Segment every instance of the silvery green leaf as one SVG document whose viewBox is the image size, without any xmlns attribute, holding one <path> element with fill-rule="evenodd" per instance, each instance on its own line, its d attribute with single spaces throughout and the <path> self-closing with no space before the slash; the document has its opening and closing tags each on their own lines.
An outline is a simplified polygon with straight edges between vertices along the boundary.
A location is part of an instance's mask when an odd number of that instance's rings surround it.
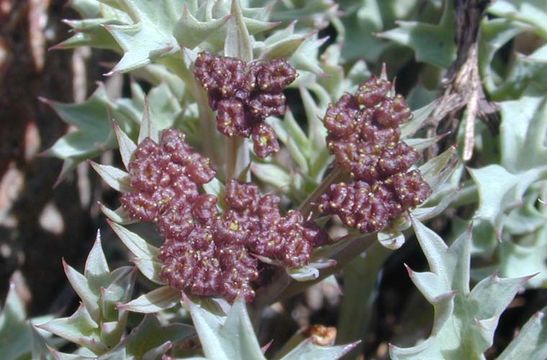
<svg viewBox="0 0 547 360">
<path fill-rule="evenodd" d="M 251 165 L 251 170 L 256 177 L 265 183 L 270 184 L 274 186 L 279 189 L 286 191 L 290 189 L 293 181 L 293 177 L 289 173 L 288 171 L 284 169 L 280 166 L 273 163 L 263 163 L 253 162 Z"/>
<path fill-rule="evenodd" d="M 308 138 L 294 117 L 293 113 L 291 111 L 287 111 L 284 117 L 283 122 L 285 128 L 291 139 L 301 148 L 304 153 L 308 153 L 310 149 L 310 142 Z"/>
<path fill-rule="evenodd" d="M 480 320 L 489 319 L 493 317 L 498 318 L 509 304 L 516 294 L 518 290 L 522 289 L 524 285 L 533 275 L 517 278 L 499 278 L 496 273 L 479 282 L 472 290 L 468 299 L 473 302 L 482 303 L 476 314 L 476 318 Z"/>
<path fill-rule="evenodd" d="M 79 354 L 73 354 L 65 353 L 58 351 L 54 348 L 48 347 L 49 355 L 50 353 L 54 360 L 96 360 L 98 356 L 86 356 Z"/>
<path fill-rule="evenodd" d="M 439 236 L 415 219 L 411 219 L 419 243 L 428 262 L 431 272 L 423 273 L 418 274 L 407 268 L 411 279 L 426 298 L 433 304 L 435 312 L 435 316 L 432 334 L 437 334 L 444 325 L 453 311 L 454 303 L 454 292 L 452 289 L 452 285 L 455 280 L 454 277 L 462 278 L 464 282 L 469 280 L 469 276 L 468 271 L 461 274 L 455 274 L 454 270 L 460 262 L 465 262 L 465 251 L 459 254 L 457 251 L 461 248 L 456 242 L 451 252 L 444 242 Z M 462 236 L 459 243 L 469 241 L 469 238 Z M 431 284 L 426 280 L 432 280 Z"/>
<path fill-rule="evenodd" d="M 382 54 L 395 47 L 395 43 L 390 43 L 378 38 L 377 33 L 395 27 L 395 20 L 414 18 L 416 15 L 416 11 L 419 6 L 417 1 L 413 0 L 407 1 L 376 1 L 372 0 L 354 1 L 343 0 L 337 2 L 340 6 L 340 10 L 346 15 L 340 18 L 343 23 L 344 46 L 342 55 L 345 59 L 350 61 L 363 58 L 368 62 L 375 63 Z"/>
<path fill-rule="evenodd" d="M 119 341 L 125 327 L 125 322 L 121 323 L 117 321 L 111 321 L 107 322 L 102 322 L 100 325 L 100 333 L 102 342 L 109 347 L 116 345 Z"/>
<path fill-rule="evenodd" d="M 224 192 L 224 184 L 219 180 L 215 177 L 211 181 L 207 183 L 202 186 L 204 190 L 207 194 L 209 194 L 217 196 L 223 192 Z"/>
<path fill-rule="evenodd" d="M 94 319 L 99 319 L 99 307 L 98 302 L 99 296 L 98 289 L 91 288 L 86 277 L 78 272 L 73 268 L 66 263 L 63 258 L 63 265 L 65 274 L 70 284 L 74 290 L 78 295 L 82 301 L 88 311 Z"/>
<path fill-rule="evenodd" d="M 90 158 L 99 154 L 106 150 L 112 149 L 115 145 L 115 140 L 113 134 L 108 110 L 110 101 L 102 84 L 99 85 L 95 92 L 84 102 L 77 104 L 67 104 L 41 99 L 52 108 L 62 120 L 68 124 L 75 126 L 77 130 L 69 133 L 59 139 L 46 153 L 65 160 L 73 159 L 73 166 L 84 158 Z"/>
<path fill-rule="evenodd" d="M 459 193 L 459 190 L 452 190 L 446 195 L 442 197 L 440 202 L 435 205 L 426 207 L 422 206 L 412 210 L 411 211 L 412 216 L 421 221 L 425 221 L 433 218 L 441 214 L 444 210 L 448 208 L 457 197 Z"/>
<path fill-rule="evenodd" d="M 165 354 L 168 350 L 172 348 L 173 344 L 169 340 L 164 343 L 163 344 L 149 350 L 145 353 L 143 354 L 142 359 L 145 360 L 153 360 L 158 359 L 161 355 Z"/>
<path fill-rule="evenodd" d="M 144 108 L 146 94 L 144 90 L 138 81 L 133 80 L 130 82 L 131 96 L 133 101 L 133 105 L 141 110 L 145 109 Z M 151 68 L 156 68 L 157 70 L 157 65 L 150 65 L 145 69 L 148 70 Z M 163 79 L 168 83 L 171 83 L 167 79 Z M 151 81 L 152 84 L 157 85 L 154 81 Z M 167 78 L 171 78 L 167 73 Z M 168 70 L 163 70 L 166 72 Z M 149 71 L 144 71 L 147 72 Z"/>
<path fill-rule="evenodd" d="M 540 0 L 517 0 L 515 1 L 499 0 L 488 7 L 488 12 L 497 16 L 506 18 L 510 20 L 516 20 L 533 26 L 545 38 L 547 38 L 547 13 L 544 2 Z"/>
<path fill-rule="evenodd" d="M 307 88 L 301 87 L 299 88 L 308 122 L 309 134 L 309 140 L 314 149 L 321 149 L 326 148 L 326 142 L 325 138 L 327 134 L 326 128 L 324 126 L 321 120 L 324 114 L 324 109 L 321 109 L 316 103 Z"/>
<path fill-rule="evenodd" d="M 124 171 L 112 166 L 108 165 L 104 165 L 98 164 L 94 162 L 90 162 L 92 167 L 109 186 L 118 191 L 123 193 L 132 191 L 129 183 L 129 174 Z"/>
<path fill-rule="evenodd" d="M 95 0 L 71 0 L 69 4 L 71 8 L 75 10 L 84 18 L 95 18 L 100 16 L 100 4 Z"/>
<path fill-rule="evenodd" d="M 117 72 L 126 72 L 146 65 L 162 57 L 176 53 L 181 49 L 172 33 L 182 13 L 183 2 L 179 0 L 162 0 L 151 2 L 143 0 L 135 0 L 113 1 L 108 0 L 107 3 L 128 14 L 132 23 L 120 25 L 106 25 L 105 27 L 125 53 L 122 58 L 110 72 L 109 74 Z"/>
<path fill-rule="evenodd" d="M 353 340 L 362 338 L 368 331 L 375 313 L 375 304 L 379 294 L 379 287 L 383 277 L 382 268 L 386 260 L 392 253 L 389 249 L 375 242 L 364 251 L 344 266 L 342 270 L 344 287 L 342 303 L 340 307 L 336 338 L 337 343 L 345 343 Z M 363 344 L 357 344 L 351 354 L 356 354 L 363 349 Z M 337 289 L 338 285 L 332 285 Z"/>
<path fill-rule="evenodd" d="M 434 360 L 445 359 L 439 347 L 438 342 L 437 336 L 431 336 L 431 337 L 413 347 L 409 348 L 402 348 L 395 346 L 391 344 L 389 350 L 390 358 L 394 360 Z"/>
<path fill-rule="evenodd" d="M 304 266 L 297 268 L 293 268 L 287 269 L 287 273 L 288 273 L 290 277 L 297 281 L 301 281 L 301 282 L 314 280 L 318 278 L 319 276 L 319 270 L 316 268 L 312 266 Z"/>
<path fill-rule="evenodd" d="M 443 68 L 448 68 L 454 59 L 456 54 L 455 37 L 455 28 L 454 11 L 452 3 L 448 1 L 444 1 L 444 9 L 439 24 L 436 25 L 414 21 L 397 21 L 398 27 L 378 34 L 381 38 L 388 39 L 413 49 L 417 61 L 431 64 Z"/>
<path fill-rule="evenodd" d="M 265 359 L 260 348 L 247 312 L 245 303 L 241 300 L 236 300 L 226 315 L 220 313 L 212 307 L 210 303 L 203 301 L 199 304 L 192 301 L 186 297 L 185 304 L 192 317 L 195 328 L 199 336 L 206 357 L 210 359 L 226 360 L 237 359 Z"/>
<path fill-rule="evenodd" d="M 106 217 L 112 221 L 122 225 L 128 225 L 136 222 L 136 221 L 130 218 L 130 217 L 122 207 L 119 208 L 115 210 L 112 210 L 107 207 L 103 204 L 99 202 L 99 206 L 101 211 Z"/>
<path fill-rule="evenodd" d="M 277 21 L 296 21 L 303 26 L 310 27 L 314 26 L 320 28 L 327 25 L 323 25 L 323 21 L 327 21 L 333 17 L 338 9 L 338 5 L 329 0 L 295 1 L 291 0 L 272 4 L 271 15 L 271 19 Z M 324 16 L 327 19 L 323 19 Z"/>
<path fill-rule="evenodd" d="M 543 308 L 542 310 L 532 315 L 525 325 L 521 328 L 517 337 L 513 339 L 496 360 L 508 360 L 521 358 L 524 359 L 543 359 L 547 358 L 547 320 L 545 316 L 547 308 Z"/>
<path fill-rule="evenodd" d="M 224 49 L 224 55 L 238 58 L 246 62 L 250 62 L 253 58 L 252 41 L 245 23 L 238 0 L 232 0 L 231 11 L 231 17 L 227 23 L 226 37 Z"/>
<path fill-rule="evenodd" d="M 30 327 L 27 322 L 27 315 L 25 309 L 25 305 L 18 293 L 17 283 L 12 276 L 9 285 L 9 290 L 2 309 L 0 309 L 0 349 L 2 349 L 2 357 L 8 360 L 15 360 L 20 358 L 31 351 L 32 347 Z"/>
<path fill-rule="evenodd" d="M 110 25 L 123 24 L 123 20 L 98 18 L 93 19 L 73 20 L 63 20 L 64 23 L 71 27 L 74 33 L 71 37 L 54 46 L 53 49 L 71 49 L 86 46 L 102 49 L 108 49 L 117 51 L 121 51 L 121 49 L 111 35 L 105 28 L 105 26 Z"/>
<path fill-rule="evenodd" d="M 414 284 L 430 303 L 436 305 L 440 303 L 446 303 L 442 305 L 446 307 L 446 309 L 442 309 L 448 313 L 452 312 L 454 294 L 450 289 L 449 284 L 440 276 L 432 272 L 415 272 L 406 265 L 406 268 L 410 278 Z"/>
<path fill-rule="evenodd" d="M 270 118 L 269 122 L 274 128 L 279 139 L 281 141 L 286 145 L 292 142 L 292 143 L 296 145 L 300 153 L 305 157 L 309 156 L 310 149 L 310 142 L 305 133 L 295 119 L 294 116 L 289 109 L 285 114 L 283 120 L 275 118 Z"/>
<path fill-rule="evenodd" d="M 142 121 L 141 120 L 141 125 L 138 138 L 138 143 L 141 143 L 144 139 L 149 138 L 159 144 L 159 130 L 155 122 L 155 119 L 152 119 L 152 117 L 149 100 L 148 98 L 145 98 L 145 102 Z"/>
<path fill-rule="evenodd" d="M 509 234 L 516 235 L 524 235 L 536 232 L 543 228 L 547 221 L 547 212 L 544 207 L 537 208 L 538 200 L 541 204 L 542 194 L 538 191 L 528 191 L 523 198 L 524 205 L 509 212 L 505 221 L 505 228 Z"/>
<path fill-rule="evenodd" d="M 160 276 L 161 272 L 161 266 L 162 266 L 161 262 L 152 259 L 142 258 L 136 258 L 132 260 L 139 270 L 146 278 L 159 285 L 163 285 L 164 283 Z"/>
<path fill-rule="evenodd" d="M 299 167 L 299 172 L 304 174 L 308 174 L 309 172 L 308 160 L 306 156 L 302 150 L 293 139 L 291 136 L 287 141 L 286 145 L 291 157 Z"/>
<path fill-rule="evenodd" d="M 411 120 L 401 126 L 401 137 L 406 138 L 413 135 L 420 129 L 424 126 L 427 119 L 432 112 L 438 105 L 438 100 L 435 100 L 430 103 L 420 108 L 413 111 Z"/>
<path fill-rule="evenodd" d="M 547 222 L 544 222 L 544 226 L 538 230 L 527 235 L 518 243 L 511 240 L 507 241 L 502 241 L 498 246 L 499 267 L 498 267 L 500 275 L 506 277 L 521 277 L 530 274 L 537 273 L 537 275 L 530 279 L 527 285 L 532 288 L 544 288 L 547 284 L 547 264 L 546 260 L 547 256 Z"/>
<path fill-rule="evenodd" d="M 51 359 L 45 354 L 48 354 L 48 345 L 45 338 L 41 334 L 39 330 L 32 325 L 29 326 L 30 329 L 32 342 L 32 350 L 31 355 L 32 359 Z M 5 358 L 7 360 L 10 358 Z"/>
<path fill-rule="evenodd" d="M 405 143 L 413 148 L 418 151 L 422 151 L 430 147 L 438 142 L 443 138 L 444 138 L 444 135 L 439 135 L 434 137 L 426 138 L 408 138 L 404 140 Z"/>
<path fill-rule="evenodd" d="M 514 206 L 515 202 L 518 198 L 515 192 L 518 184 L 522 181 L 521 177 L 510 173 L 501 166 L 494 164 L 478 169 L 468 169 L 477 186 L 480 199 L 479 207 L 475 216 L 478 218 L 487 220 L 494 226 L 499 229 L 501 225 L 501 217 L 503 214 L 503 210 L 509 206 Z"/>
<path fill-rule="evenodd" d="M 323 72 L 318 60 L 319 48 L 325 43 L 328 38 L 327 37 L 319 39 L 317 33 L 309 37 L 302 43 L 297 52 L 294 53 L 289 60 L 290 63 L 294 65 L 296 69 L 303 70 L 319 75 Z"/>
<path fill-rule="evenodd" d="M 355 342 L 347 345 L 329 346 L 322 346 L 315 344 L 309 339 L 303 341 L 280 360 L 302 360 L 306 359 L 323 360 L 339 359 L 352 350 L 359 342 Z"/>
<path fill-rule="evenodd" d="M 88 255 L 85 265 L 84 270 L 84 277 L 100 277 L 110 272 L 106 258 L 102 248 L 100 230 L 97 231 L 96 239 L 92 248 Z"/>
<path fill-rule="evenodd" d="M 180 104 L 180 100 L 172 91 L 166 82 L 163 82 L 157 86 L 156 86 L 149 91 L 147 98 L 149 105 L 150 116 L 154 126 L 157 128 L 157 131 L 173 127 L 177 119 L 182 113 L 182 109 Z M 145 102 L 145 111 L 146 109 L 146 100 Z"/>
<path fill-rule="evenodd" d="M 174 31 L 174 35 L 180 45 L 189 49 L 193 49 L 204 41 L 214 33 L 219 33 L 223 30 L 226 23 L 230 18 L 230 14 L 217 19 L 213 19 L 205 21 L 201 21 L 194 17 L 185 3 L 182 16 L 178 21 Z"/>
<path fill-rule="evenodd" d="M 522 172 L 540 166 L 547 167 L 547 146 L 545 143 L 547 127 L 547 105 L 543 97 L 533 97 L 525 96 L 517 100 L 501 102 L 500 104 L 502 120 L 500 127 L 500 141 L 501 159 L 500 164 L 508 171 L 513 173 Z"/>
<path fill-rule="evenodd" d="M 523 196 L 531 185 L 539 181 L 547 178 L 547 147 L 545 143 L 545 136 L 547 128 L 547 106 L 541 97 L 524 96 L 520 99 L 515 101 L 508 101 L 500 103 L 502 118 L 500 129 L 500 146 L 501 160 L 499 164 L 493 164 L 477 169 L 468 169 L 479 191 L 479 207 L 475 217 L 487 220 L 495 227 L 499 238 L 508 212 L 514 208 L 523 204 Z"/>
<path fill-rule="evenodd" d="M 117 311 L 117 303 L 128 301 L 131 298 L 136 277 L 136 272 L 134 267 L 130 266 L 125 266 L 116 269 L 110 274 L 111 278 L 110 283 L 106 286 L 101 288 L 101 295 L 99 301 L 101 309 L 101 319 L 104 321 L 119 321 L 122 325 L 123 328 L 125 320 L 121 320 L 126 316 Z"/>
<path fill-rule="evenodd" d="M 377 238 L 381 245 L 389 249 L 394 250 L 399 249 L 403 245 L 405 241 L 405 237 L 403 233 L 399 231 L 394 232 L 377 232 Z"/>
<path fill-rule="evenodd" d="M 125 167 L 127 169 L 130 162 L 133 154 L 137 147 L 137 146 L 125 132 L 121 129 L 117 123 L 113 124 L 118 144 L 121 157 Z"/>
<path fill-rule="evenodd" d="M 158 353 L 161 349 L 168 350 L 170 346 L 164 346 L 168 342 L 175 346 L 186 339 L 195 336 L 195 330 L 190 326 L 185 324 L 175 323 L 164 325 L 153 315 L 147 314 L 138 326 L 132 330 L 130 334 L 117 346 L 101 358 L 101 360 L 134 359 L 143 359 L 145 355 L 149 356 L 154 353 Z"/>
<path fill-rule="evenodd" d="M 124 227 L 111 221 L 107 221 L 117 235 L 128 248 L 135 257 L 153 260 L 158 258 L 159 253 L 159 249 L 149 243 L 137 234 L 130 231 Z"/>
<path fill-rule="evenodd" d="M 130 73 L 137 78 L 148 82 L 155 86 L 159 86 L 165 82 L 168 86 L 170 91 L 176 98 L 180 99 L 185 95 L 186 83 L 188 80 L 187 76 L 191 74 L 186 67 L 194 61 L 189 59 L 188 50 L 183 51 L 182 59 L 178 60 L 180 66 L 185 68 L 185 73 L 179 73 L 177 68 L 177 75 L 165 65 L 159 64 L 151 64 L 133 71 Z M 145 96 L 142 89 L 139 90 L 135 85 L 132 90 L 133 103 L 142 111 L 144 108 Z"/>
<path fill-rule="evenodd" d="M 133 312 L 144 313 L 154 313 L 177 306 L 181 298 L 180 291 L 179 291 L 168 286 L 162 286 L 127 303 L 118 305 L 118 308 Z"/>
<path fill-rule="evenodd" d="M 288 58 L 293 55 L 300 46 L 306 40 L 309 35 L 296 34 L 294 31 L 295 22 L 292 22 L 287 28 L 276 31 L 264 41 L 265 49 L 264 53 L 262 53 L 261 58 L 267 59 Z"/>
<path fill-rule="evenodd" d="M 456 152 L 456 148 L 452 146 L 442 153 L 431 159 L 419 167 L 419 170 L 425 180 L 430 186 L 433 191 L 433 196 L 440 188 L 450 177 L 459 166 L 459 161 Z"/>
<path fill-rule="evenodd" d="M 507 64 L 507 69 L 500 74 L 496 68 L 496 53 L 504 46 L 519 35 L 531 31 L 530 26 L 521 22 L 505 19 L 495 18 L 487 21 L 483 20 L 481 26 L 481 35 L 479 64 L 486 88 L 493 99 L 502 99 L 517 98 L 530 89 L 535 89 L 538 94 L 545 90 L 545 86 L 547 63 L 547 46 L 541 46 L 529 54 L 521 54 L 517 48 L 514 52 L 514 60 Z"/>
<path fill-rule="evenodd" d="M 99 331 L 99 325 L 92 319 L 85 306 L 82 304 L 72 316 L 65 318 L 54 319 L 43 324 L 35 325 L 39 328 L 45 330 L 91 350 L 97 354 L 102 354 L 108 349 L 101 342 Z"/>
<path fill-rule="evenodd" d="M 482 280 L 471 291 L 469 287 L 471 228 L 448 247 L 438 235 L 413 218 L 412 221 L 418 241 L 428 261 L 431 272 L 419 273 L 408 271 L 413 281 L 428 300 L 435 306 L 435 320 L 431 336 L 425 342 L 407 349 L 391 346 L 390 356 L 395 359 L 434 359 L 441 354 L 443 359 L 452 360 L 464 358 L 484 358 L 483 352 L 493 344 L 493 336 L 499 317 L 516 293 L 530 277 L 512 278 L 503 278 L 493 275 Z"/>
</svg>

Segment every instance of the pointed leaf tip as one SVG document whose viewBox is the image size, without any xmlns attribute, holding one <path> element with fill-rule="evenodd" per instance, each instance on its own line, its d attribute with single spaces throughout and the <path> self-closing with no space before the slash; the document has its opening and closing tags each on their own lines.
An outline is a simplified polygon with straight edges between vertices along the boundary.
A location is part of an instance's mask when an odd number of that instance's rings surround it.
<svg viewBox="0 0 547 360">
<path fill-rule="evenodd" d="M 90 160 L 89 162 L 92 167 L 107 184 L 114 189 L 120 192 L 130 192 L 131 188 L 129 184 L 129 174 L 122 170 L 112 166 L 99 164 Z"/>
<path fill-rule="evenodd" d="M 409 277 L 412 278 L 415 272 L 405 263 L 403 263 L 404 266 L 406 270 Z"/>
<path fill-rule="evenodd" d="M 86 276 L 90 275 L 95 276 L 99 276 L 104 275 L 110 272 L 110 270 L 102 247 L 100 231 L 98 228 L 96 239 L 94 243 L 86 261 L 84 269 L 84 273 Z"/>
<path fill-rule="evenodd" d="M 120 127 L 118 123 L 114 121 L 113 124 L 113 128 L 116 135 L 117 140 L 119 147 L 120 154 L 125 167 L 127 170 L 133 154 L 137 147 L 137 145 L 131 139 Z"/>
</svg>

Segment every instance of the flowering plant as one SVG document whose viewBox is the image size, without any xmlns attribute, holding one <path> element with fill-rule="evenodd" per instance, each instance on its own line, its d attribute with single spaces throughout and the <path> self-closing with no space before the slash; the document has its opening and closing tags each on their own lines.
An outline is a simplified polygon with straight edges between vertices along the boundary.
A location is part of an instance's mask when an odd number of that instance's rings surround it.
<svg viewBox="0 0 547 360">
<path fill-rule="evenodd" d="M 32 349 L 20 351 L 38 358 L 159 359 L 330 359 L 355 356 L 371 349 L 365 341 L 373 320 L 372 311 L 387 263 L 406 268 L 411 281 L 433 307 L 432 329 L 390 340 L 389 356 L 394 359 L 480 359 L 494 343 L 494 332 L 504 310 L 521 289 L 545 287 L 545 209 L 547 108 L 533 77 L 546 74 L 544 44 L 535 55 L 512 65 L 524 78 L 510 72 L 494 75 L 501 35 L 512 38 L 520 31 L 534 32 L 545 39 L 545 30 L 526 6 L 535 2 L 449 2 L 429 1 L 421 13 L 394 2 L 317 0 L 268 2 L 253 1 L 113 0 L 73 0 L 69 2 L 82 19 L 67 21 L 74 34 L 56 48 L 91 47 L 112 50 L 122 57 L 106 75 L 121 77 L 130 89 L 130 97 L 111 99 L 102 85 L 82 104 L 66 104 L 45 100 L 62 118 L 78 128 L 58 140 L 47 152 L 64 160 L 63 177 L 79 163 L 117 148 L 121 157 L 109 163 L 90 163 L 106 184 L 120 193 L 117 209 L 99 204 L 111 228 L 127 248 L 132 265 L 110 270 L 99 234 L 81 274 L 65 262 L 65 274 L 82 303 L 72 316 L 35 321 L 24 329 L 33 336 Z M 273 331 L 263 329 L 272 311 L 303 293 L 319 292 L 323 302 L 330 287 L 342 291 L 337 327 L 311 326 L 284 342 L 266 344 L 258 331 L 273 340 Z M 520 355 L 538 359 L 547 357 L 543 312 L 536 313 L 498 357 L 505 360 Z M 421 80 L 398 85 L 391 75 L 406 71 L 392 51 L 400 51 L 423 64 L 412 63 Z M 8 297 L 0 322 L 0 332 L 9 321 L 23 322 L 25 317 L 14 290 Z M 416 272 L 396 258 L 407 250 L 424 253 L 430 272 Z M 496 134 L 480 122 L 501 115 Z M 443 15 L 438 25 L 419 22 L 438 12 Z M 388 30 L 386 26 L 398 17 L 413 19 Z M 15 308 L 17 316 L 11 321 L 6 314 Z M 413 313 L 411 300 L 400 303 Z M 482 261 L 472 268 L 471 255 Z"/>
</svg>

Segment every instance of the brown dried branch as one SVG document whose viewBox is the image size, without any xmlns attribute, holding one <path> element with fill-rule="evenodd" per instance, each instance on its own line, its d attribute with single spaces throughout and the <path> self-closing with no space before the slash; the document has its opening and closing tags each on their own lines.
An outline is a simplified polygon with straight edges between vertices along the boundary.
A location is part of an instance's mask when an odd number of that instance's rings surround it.
<svg viewBox="0 0 547 360">
<path fill-rule="evenodd" d="M 457 57 L 445 77 L 445 86 L 438 106 L 430 116 L 428 122 L 431 126 L 429 133 L 430 137 L 436 134 L 444 121 L 442 132 L 450 131 L 455 135 L 461 115 L 465 112 L 464 120 L 466 124 L 463 157 L 465 161 L 470 160 L 473 154 L 475 121 L 477 117 L 484 121 L 488 122 L 494 119 L 498 110 L 497 105 L 488 101 L 484 92 L 479 73 L 478 56 L 478 47 L 480 24 L 485 9 L 490 1 L 478 0 L 455 0 L 456 26 Z M 428 155 L 433 156 L 438 151 L 432 147 Z"/>
</svg>

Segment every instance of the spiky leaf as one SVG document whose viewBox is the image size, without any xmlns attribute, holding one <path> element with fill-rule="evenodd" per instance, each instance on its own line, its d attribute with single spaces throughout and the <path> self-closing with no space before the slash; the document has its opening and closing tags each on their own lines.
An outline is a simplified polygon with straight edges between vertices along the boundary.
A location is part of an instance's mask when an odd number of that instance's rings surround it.
<svg viewBox="0 0 547 360">
<path fill-rule="evenodd" d="M 191 314 L 195 327 L 200 339 L 206 357 L 210 359 L 226 360 L 233 359 L 265 359 L 257 340 L 246 309 L 245 303 L 238 299 L 232 306 L 227 314 L 219 313 L 218 308 L 214 314 L 212 305 L 204 301 L 200 304 L 194 302 L 186 298 L 185 303 Z"/>
<path fill-rule="evenodd" d="M 414 21 L 398 21 L 399 27 L 379 34 L 382 38 L 388 39 L 409 47 L 414 50 L 417 61 L 424 62 L 444 68 L 447 68 L 455 58 L 454 27 L 454 13 L 451 1 L 444 1 L 444 10 L 440 22 L 436 25 Z"/>
<path fill-rule="evenodd" d="M 464 358 L 481 359 L 485 350 L 492 345 L 494 332 L 501 314 L 519 290 L 530 277 L 514 278 L 500 278 L 495 274 L 482 280 L 470 291 L 469 286 L 470 252 L 471 232 L 463 233 L 449 248 L 439 236 L 413 218 L 413 224 L 417 238 L 429 264 L 431 272 L 417 273 L 409 269 L 411 279 L 435 309 L 435 318 L 431 337 L 415 347 L 405 349 L 394 346 L 390 347 L 390 354 L 393 359 L 459 359 Z"/>
</svg>

